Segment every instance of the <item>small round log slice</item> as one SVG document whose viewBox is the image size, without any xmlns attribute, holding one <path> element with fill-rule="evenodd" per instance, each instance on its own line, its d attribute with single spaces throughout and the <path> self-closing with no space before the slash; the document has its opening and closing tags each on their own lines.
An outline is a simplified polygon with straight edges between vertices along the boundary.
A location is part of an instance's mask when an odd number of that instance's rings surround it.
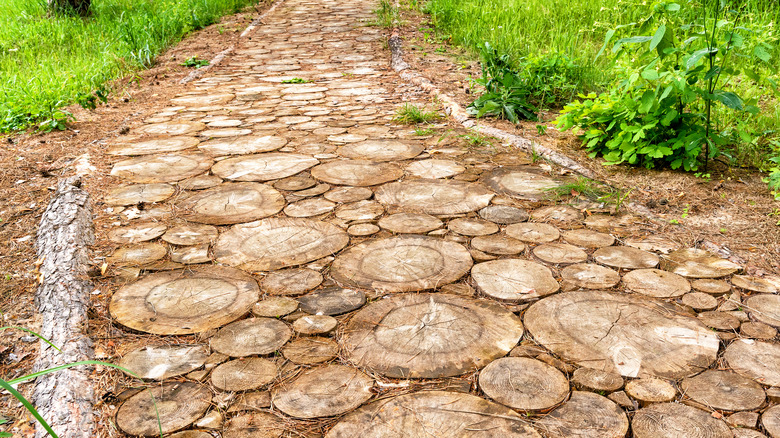
<svg viewBox="0 0 780 438">
<path fill-rule="evenodd" d="M 769 278 L 765 278 L 743 275 L 734 275 L 731 279 L 732 284 L 737 287 L 751 291 L 765 293 L 776 293 L 780 292 L 780 281 L 777 277 Z"/>
<path fill-rule="evenodd" d="M 507 226 L 505 231 L 508 236 L 525 242 L 537 244 L 547 243 L 555 241 L 560 237 L 560 233 L 558 229 L 550 224 L 538 223 L 518 223 Z"/>
<path fill-rule="evenodd" d="M 482 219 L 472 218 L 458 218 L 451 220 L 448 224 L 448 229 L 451 231 L 464 236 L 483 236 L 493 234 L 499 231 L 498 225 Z"/>
<path fill-rule="evenodd" d="M 743 337 L 753 338 L 766 340 L 774 338 L 777 334 L 777 330 L 772 326 L 759 322 L 747 321 L 749 322 L 743 322 L 740 327 L 740 332 Z"/>
<path fill-rule="evenodd" d="M 214 156 L 239 155 L 244 155 L 275 151 L 287 144 L 287 140 L 283 137 L 273 136 L 242 136 L 234 138 L 217 138 L 202 143 L 197 147 L 205 153 Z"/>
<path fill-rule="evenodd" d="M 690 292 L 691 287 L 688 281 L 683 277 L 673 273 L 656 269 L 638 269 L 627 273 L 623 276 L 622 280 L 626 288 L 634 292 L 653 297 L 660 298 L 665 298 L 678 297 Z"/>
<path fill-rule="evenodd" d="M 544 410 L 551 408 L 564 400 L 569 395 L 569 382 L 563 374 L 555 368 L 539 360 L 522 357 L 504 357 L 496 360 L 487 365 L 479 374 L 479 387 L 487 396 L 496 401 L 511 408 L 525 411 Z"/>
<path fill-rule="evenodd" d="M 185 246 L 205 244 L 213 242 L 217 238 L 218 234 L 217 228 L 211 225 L 190 223 L 172 227 L 166 231 L 161 239 L 172 244 Z"/>
<path fill-rule="evenodd" d="M 258 183 L 245 182 L 243 183 L 224 183 L 216 187 L 198 192 L 187 198 L 177 205 L 183 218 L 189 221 L 215 225 L 223 225 L 249 222 L 276 214 L 284 208 L 285 200 L 281 193 L 267 185 Z"/>
<path fill-rule="evenodd" d="M 447 178 L 462 173 L 466 170 L 465 167 L 454 161 L 438 159 L 427 159 L 414 162 L 406 167 L 406 171 L 412 175 L 421 178 L 434 179 Z"/>
<path fill-rule="evenodd" d="M 683 379 L 681 386 L 681 392 L 695 401 L 716 409 L 730 411 L 749 411 L 759 408 L 765 401 L 766 395 L 762 387 L 752 380 L 730 371 L 720 370 L 707 370 L 694 377 Z"/>
<path fill-rule="evenodd" d="M 669 253 L 664 260 L 663 269 L 670 271 L 682 276 L 690 278 L 718 278 L 733 274 L 742 268 L 740 266 L 730 261 L 704 250 L 693 248 L 686 248 Z"/>
<path fill-rule="evenodd" d="M 344 350 L 349 360 L 358 365 L 392 378 L 434 378 L 454 376 L 478 369 L 496 359 L 505 355 L 517 344 L 523 333 L 523 327 L 519 318 L 494 302 L 438 293 L 440 294 L 398 294 L 370 304 L 357 312 L 345 327 L 343 338 Z"/>
<path fill-rule="evenodd" d="M 287 205 L 284 209 L 284 213 L 291 217 L 310 217 L 317 216 L 334 211 L 336 204 L 323 198 L 314 198 L 306 199 Z"/>
<path fill-rule="evenodd" d="M 540 434 L 533 429 L 523 417 L 506 407 L 467 393 L 439 391 L 421 391 L 375 402 L 365 406 L 347 415 L 331 429 L 325 438 L 392 438 L 413 437 L 480 438 L 499 437 L 510 438 L 541 438 Z"/>
<path fill-rule="evenodd" d="M 293 296 L 303 294 L 315 288 L 321 284 L 323 280 L 323 275 L 314 270 L 306 268 L 292 268 L 269 273 L 266 276 L 261 282 L 260 286 L 263 292 L 273 295 L 288 295 Z"/>
<path fill-rule="evenodd" d="M 424 147 L 418 144 L 409 144 L 394 140 L 367 140 L 348 144 L 340 148 L 337 152 L 341 156 L 352 159 L 376 161 L 396 161 L 414 158 L 424 150 Z"/>
<path fill-rule="evenodd" d="M 400 179 L 403 175 L 403 170 L 397 165 L 393 163 L 380 163 L 362 160 L 337 160 L 321 164 L 312 169 L 311 173 L 314 178 L 327 183 L 339 185 L 365 187 L 382 184 Z"/>
<path fill-rule="evenodd" d="M 773 438 L 780 437 L 780 405 L 775 405 L 764 412 L 761 417 L 761 423 L 764 428 L 769 435 Z"/>
<path fill-rule="evenodd" d="M 635 237 L 629 237 L 624 240 L 625 245 L 646 251 L 667 254 L 680 248 L 680 244 L 660 235 L 651 235 L 643 238 Z"/>
<path fill-rule="evenodd" d="M 518 199 L 540 200 L 548 198 L 550 194 L 550 190 L 560 186 L 562 183 L 546 176 L 536 168 L 529 166 L 521 167 L 506 167 L 498 168 L 485 174 L 482 179 L 483 183 L 495 191 Z"/>
<path fill-rule="evenodd" d="M 565 360 L 589 367 L 617 373 L 627 377 L 650 376 L 673 379 L 690 376 L 707 368 L 715 361 L 720 345 L 718 337 L 695 319 L 676 311 L 672 305 L 646 299 L 641 296 L 616 294 L 599 291 L 563 293 L 549 296 L 534 304 L 525 312 L 524 321 L 535 340 Z"/>
<path fill-rule="evenodd" d="M 195 430 L 185 430 L 187 431 L 178 432 L 168 436 L 168 438 L 213 438 L 213 436 L 207 432 L 203 431 Z"/>
<path fill-rule="evenodd" d="M 375 198 L 383 204 L 413 211 L 437 215 L 446 215 L 466 213 L 478 210 L 487 206 L 495 194 L 480 184 L 452 180 L 422 179 L 418 180 L 390 183 L 380 186 L 375 193 Z"/>
<path fill-rule="evenodd" d="M 683 304 L 688 306 L 697 311 L 706 311 L 713 310 L 717 307 L 718 303 L 716 299 L 710 295 L 702 292 L 691 292 L 693 293 L 688 293 L 682 296 L 681 301 Z"/>
<path fill-rule="evenodd" d="M 352 225 L 348 227 L 347 231 L 350 236 L 363 237 L 375 234 L 380 231 L 380 227 L 376 225 L 367 223 L 358 224 Z"/>
<path fill-rule="evenodd" d="M 297 300 L 283 296 L 271 296 L 260 301 L 253 306 L 251 311 L 254 316 L 261 317 L 276 318 L 287 315 L 297 310 L 299 304 Z"/>
<path fill-rule="evenodd" d="M 698 317 L 701 322 L 714 329 L 727 331 L 736 330 L 740 325 L 740 320 L 730 313 L 718 311 L 708 311 L 699 313 Z"/>
<path fill-rule="evenodd" d="M 593 253 L 594 261 L 611 267 L 623 269 L 637 269 L 654 268 L 659 264 L 659 258 L 655 255 L 645 251 L 630 247 L 620 246 L 611 246 L 598 249 Z"/>
<path fill-rule="evenodd" d="M 328 365 L 306 371 L 294 380 L 277 387 L 272 392 L 272 401 L 274 406 L 285 414 L 298 418 L 312 418 L 336 416 L 352 410 L 360 406 L 371 398 L 374 381 L 366 374 L 356 369 L 341 365 Z"/>
<path fill-rule="evenodd" d="M 212 173 L 224 179 L 238 181 L 266 181 L 284 178 L 294 175 L 318 164 L 319 160 L 307 155 L 287 153 L 264 153 L 231 158 L 220 161 L 212 167 Z"/>
<path fill-rule="evenodd" d="M 770 386 L 780 386 L 780 369 L 777 365 L 780 361 L 780 345 L 777 344 L 749 339 L 738 339 L 731 343 L 726 349 L 724 356 L 730 368 L 736 372 L 755 381 L 760 384 Z"/>
<path fill-rule="evenodd" d="M 722 295 L 727 293 L 731 290 L 731 286 L 726 282 L 722 280 L 712 279 L 699 279 L 695 280 L 691 283 L 693 288 L 699 291 L 715 295 Z"/>
<path fill-rule="evenodd" d="M 220 235 L 214 247 L 214 254 L 218 262 L 252 271 L 263 271 L 274 270 L 298 265 L 322 258 L 338 252 L 349 243 L 349 236 L 341 228 L 329 223 L 310 219 L 290 218 L 274 218 L 257 221 L 252 223 L 235 225 L 229 230 Z"/>
<path fill-rule="evenodd" d="M 196 107 L 216 105 L 222 105 L 232 100 L 235 96 L 229 93 L 215 93 L 213 94 L 199 94 L 185 95 L 173 98 L 170 102 L 175 106 L 192 106 Z"/>
<path fill-rule="evenodd" d="M 371 189 L 363 187 L 337 187 L 332 189 L 331 189 L 323 195 L 328 200 L 339 203 L 345 203 L 356 202 L 369 199 L 373 194 Z"/>
<path fill-rule="evenodd" d="M 615 241 L 614 236 L 585 228 L 583 229 L 569 230 L 562 232 L 562 239 L 571 244 L 584 248 L 596 249 L 613 245 Z"/>
<path fill-rule="evenodd" d="M 312 337 L 303 337 L 289 343 L 282 349 L 282 353 L 286 359 L 294 363 L 304 365 L 311 365 L 326 362 L 335 358 L 338 353 L 338 344 L 332 340 L 327 338 L 314 336 Z"/>
<path fill-rule="evenodd" d="M 166 232 L 167 227 L 166 225 L 154 222 L 145 222 L 134 224 L 129 226 L 112 229 L 108 234 L 108 237 L 111 241 L 122 244 L 127 244 L 138 243 L 152 240 L 162 235 Z"/>
<path fill-rule="evenodd" d="M 490 254 L 503 255 L 513 255 L 518 254 L 524 251 L 527 246 L 522 242 L 513 238 L 501 235 L 490 235 L 486 236 L 476 236 L 471 241 L 471 246 L 476 249 Z"/>
<path fill-rule="evenodd" d="M 555 293 L 559 290 L 559 285 L 548 268 L 540 264 L 528 261 L 516 259 L 502 259 L 477 264 L 472 268 L 471 275 L 479 291 L 492 298 L 507 301 L 525 301 L 535 299 Z"/>
<path fill-rule="evenodd" d="M 279 190 L 292 191 L 296 191 L 305 190 L 313 187 L 317 184 L 315 180 L 309 176 L 301 175 L 297 175 L 278 180 L 273 183 L 274 188 Z"/>
<path fill-rule="evenodd" d="M 254 355 L 263 355 L 272 353 L 282 347 L 292 336 L 292 331 L 285 323 L 273 318 L 264 318 L 250 318 L 232 323 L 222 328 L 210 340 L 210 347 L 215 351 L 233 357 L 242 357 Z"/>
<path fill-rule="evenodd" d="M 530 215 L 523 209 L 515 207 L 503 205 L 491 205 L 479 210 L 479 215 L 484 219 L 499 224 L 511 224 L 528 221 Z"/>
<path fill-rule="evenodd" d="M 598 369 L 584 367 L 576 369 L 572 376 L 572 382 L 576 387 L 594 391 L 614 392 L 622 388 L 624 384 L 624 380 L 619 374 L 608 372 Z"/>
<path fill-rule="evenodd" d="M 180 121 L 174 121 L 170 122 L 167 122 L 145 125 L 139 128 L 138 131 L 143 134 L 156 135 L 178 136 L 192 133 L 200 131 L 204 129 L 206 125 L 202 122 Z"/>
<path fill-rule="evenodd" d="M 675 388 L 667 381 L 655 378 L 640 378 L 627 383 L 625 387 L 625 392 L 634 399 L 645 403 L 668 402 L 674 400 L 677 393 Z"/>
<path fill-rule="evenodd" d="M 530 216 L 535 220 L 542 222 L 556 222 L 567 223 L 581 221 L 584 219 L 582 212 L 573 207 L 566 205 L 553 205 L 539 208 L 531 212 Z"/>
<path fill-rule="evenodd" d="M 361 291 L 336 287 L 332 287 L 318 290 L 298 298 L 300 309 L 307 313 L 317 315 L 328 315 L 332 316 L 347 313 L 362 307 L 366 302 L 366 295 Z"/>
<path fill-rule="evenodd" d="M 588 257 L 587 253 L 575 246 L 563 243 L 548 243 L 537 246 L 533 250 L 533 254 L 538 258 L 544 262 L 552 264 L 565 264 L 580 263 L 586 261 Z"/>
<path fill-rule="evenodd" d="M 213 160 L 206 155 L 193 153 L 171 153 L 173 154 L 153 155 L 133 158 L 116 163 L 111 170 L 111 176 L 122 178 L 135 183 L 163 183 L 180 181 L 204 173 L 212 166 Z"/>
<path fill-rule="evenodd" d="M 605 397 L 591 392 L 573 391 L 569 400 L 538 421 L 536 425 L 548 438 L 587 438 L 624 437 L 628 431 L 629 422 L 625 414 L 618 405 Z"/>
<path fill-rule="evenodd" d="M 244 391 L 257 389 L 272 382 L 277 376 L 277 365 L 269 360 L 262 358 L 253 357 L 251 358 L 243 358 L 231 360 L 217 366 L 211 373 L 211 384 L 218 389 L 225 391 Z"/>
<path fill-rule="evenodd" d="M 161 138 L 116 145 L 109 148 L 106 153 L 110 155 L 136 156 L 140 155 L 161 154 L 180 151 L 192 148 L 199 144 L 199 140 L 194 137 L 181 136 Z"/>
<path fill-rule="evenodd" d="M 286 420 L 268 412 L 253 412 L 239 415 L 228 420 L 221 438 L 280 438 L 287 431 L 286 424 Z"/>
<path fill-rule="evenodd" d="M 734 438 L 767 438 L 767 436 L 755 430 L 739 427 L 737 428 L 732 428 L 731 430 Z M 771 437 L 774 438 L 776 437 Z"/>
<path fill-rule="evenodd" d="M 174 335 L 197 333 L 227 324 L 248 313 L 251 307 L 259 299 L 259 289 L 254 279 L 240 270 L 218 266 L 203 266 L 184 271 L 173 271 L 152 274 L 134 283 L 123 287 L 112 296 L 110 306 L 111 315 L 119 323 L 136 330 L 155 334 Z"/>
<path fill-rule="evenodd" d="M 211 391 L 204 386 L 190 382 L 181 383 L 168 383 L 152 386 L 148 391 L 144 390 L 126 400 L 117 412 L 116 421 L 118 428 L 129 435 L 138 436 L 159 436 L 161 424 L 163 435 L 185 428 L 202 416 L 211 405 Z"/>
<path fill-rule="evenodd" d="M 422 213 L 397 213 L 383 217 L 379 220 L 378 225 L 382 228 L 395 233 L 421 234 L 441 228 L 443 224 L 441 220 L 433 216 Z"/>
<path fill-rule="evenodd" d="M 576 264 L 568 266 L 561 270 L 561 277 L 563 281 L 579 288 L 592 289 L 607 289 L 613 287 L 619 283 L 620 279 L 620 275 L 615 271 L 600 265 L 599 264 Z"/>
<path fill-rule="evenodd" d="M 208 356 L 208 352 L 204 345 L 173 345 L 156 347 L 149 346 L 138 349 L 124 355 L 118 365 L 133 372 L 141 379 L 162 380 L 175 376 L 183 375 L 204 365 Z"/>
<path fill-rule="evenodd" d="M 163 183 L 157 183 L 155 184 L 137 184 L 117 187 L 111 190 L 106 195 L 103 200 L 107 205 L 118 206 L 125 206 L 146 203 L 162 202 L 172 196 L 176 189 L 171 185 Z"/>
<path fill-rule="evenodd" d="M 632 428 L 635 438 L 689 438 L 693 437 L 710 438 L 732 438 L 733 434 L 724 421 L 714 418 L 707 412 L 683 404 L 673 403 L 661 403 L 650 405 L 637 411 L 632 420 Z"/>
<path fill-rule="evenodd" d="M 365 200 L 341 205 L 336 209 L 335 216 L 340 219 L 348 221 L 366 221 L 375 219 L 384 213 L 385 209 L 381 204 L 375 201 Z"/>
<path fill-rule="evenodd" d="M 350 248 L 336 257 L 330 271 L 332 278 L 341 284 L 361 288 L 372 289 L 385 292 L 401 292 L 431 289 L 456 281 L 468 272 L 473 263 L 468 249 L 457 243 L 424 236 L 399 236 L 389 238 L 364 242 Z"/>
<path fill-rule="evenodd" d="M 165 257 L 167 253 L 167 249 L 163 244 L 148 242 L 121 247 L 115 251 L 112 255 L 106 258 L 106 262 L 112 265 L 119 266 L 141 266 L 161 259 Z"/>
<path fill-rule="evenodd" d="M 331 316 L 325 315 L 306 315 L 296 320 L 293 324 L 293 328 L 296 332 L 307 335 L 315 335 L 328 333 L 334 330 L 338 324 L 338 320 Z"/>
</svg>

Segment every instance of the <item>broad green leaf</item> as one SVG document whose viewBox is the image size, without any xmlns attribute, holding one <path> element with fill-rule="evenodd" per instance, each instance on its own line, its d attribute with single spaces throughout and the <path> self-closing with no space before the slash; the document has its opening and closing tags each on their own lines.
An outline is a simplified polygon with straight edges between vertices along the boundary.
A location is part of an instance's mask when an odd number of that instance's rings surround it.
<svg viewBox="0 0 780 438">
<path fill-rule="evenodd" d="M 655 97 L 655 93 L 651 90 L 646 90 L 643 94 L 640 99 L 640 105 L 638 111 L 641 113 L 648 113 L 651 108 L 653 104 Z"/>
<path fill-rule="evenodd" d="M 718 48 L 704 48 L 694 52 L 688 59 L 686 63 L 686 70 L 691 70 L 698 62 L 703 56 L 716 52 Z"/>
<path fill-rule="evenodd" d="M 726 32 L 725 36 L 725 40 L 732 46 L 738 48 L 743 46 L 744 42 L 744 38 L 741 34 L 734 32 Z"/>
<path fill-rule="evenodd" d="M 717 90 L 712 94 L 712 98 L 724 104 L 726 107 L 737 110 L 744 110 L 742 99 L 734 93 L 721 90 Z"/>
<path fill-rule="evenodd" d="M 653 70 L 646 70 L 642 71 L 641 75 L 644 79 L 649 80 L 651 81 L 656 80 L 659 78 L 657 71 Z"/>
<path fill-rule="evenodd" d="M 630 44 L 641 43 L 649 41 L 653 38 L 649 36 L 636 36 L 632 37 L 622 38 L 617 41 L 613 47 L 612 52 L 615 53 L 619 51 L 621 47 L 625 44 Z"/>
<path fill-rule="evenodd" d="M 672 12 L 679 11 L 681 7 L 680 6 L 679 4 L 675 3 L 670 3 L 665 6 L 666 10 Z"/>
<path fill-rule="evenodd" d="M 704 80 L 706 81 L 712 78 L 717 76 L 721 71 L 721 67 L 716 65 L 711 68 L 705 75 L 703 79 Z"/>
<path fill-rule="evenodd" d="M 608 44 L 614 35 L 615 33 L 615 29 L 609 29 L 606 34 L 604 43 L 599 51 L 596 56 L 596 58 L 597 58 L 602 55 Z"/>
<path fill-rule="evenodd" d="M 766 49 L 761 46 L 756 46 L 753 51 L 753 54 L 758 58 L 765 62 L 770 62 L 771 56 L 766 50 Z"/>
<path fill-rule="evenodd" d="M 656 31 L 650 42 L 649 50 L 654 50 L 659 44 L 662 40 L 666 32 L 666 26 L 662 24 Z"/>
</svg>

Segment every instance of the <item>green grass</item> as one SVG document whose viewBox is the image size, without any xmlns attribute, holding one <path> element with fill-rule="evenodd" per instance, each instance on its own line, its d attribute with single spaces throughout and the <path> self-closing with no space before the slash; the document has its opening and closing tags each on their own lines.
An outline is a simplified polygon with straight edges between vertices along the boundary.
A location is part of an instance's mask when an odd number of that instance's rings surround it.
<svg viewBox="0 0 780 438">
<path fill-rule="evenodd" d="M 58 118 L 64 121 L 68 115 L 59 109 L 104 88 L 108 81 L 121 77 L 132 71 L 152 66 L 157 55 L 188 33 L 214 23 L 222 16 L 240 11 L 258 0 L 93 0 L 90 17 L 48 16 L 44 0 L 3 0 L 0 10 L 0 112 L 0 132 L 19 130 Z M 50 128 L 59 126 L 46 124 Z"/>
<path fill-rule="evenodd" d="M 391 0 L 380 0 L 379 7 L 374 11 L 376 15 L 376 20 L 371 23 L 373 25 L 388 28 L 396 26 L 399 21 L 400 15 L 399 9 L 392 4 Z"/>
<path fill-rule="evenodd" d="M 405 103 L 402 107 L 397 110 L 393 121 L 397 122 L 397 123 L 410 125 L 424 123 L 430 123 L 440 119 L 441 115 L 435 111 L 427 111 L 425 108 L 421 108 L 413 104 Z"/>
</svg>

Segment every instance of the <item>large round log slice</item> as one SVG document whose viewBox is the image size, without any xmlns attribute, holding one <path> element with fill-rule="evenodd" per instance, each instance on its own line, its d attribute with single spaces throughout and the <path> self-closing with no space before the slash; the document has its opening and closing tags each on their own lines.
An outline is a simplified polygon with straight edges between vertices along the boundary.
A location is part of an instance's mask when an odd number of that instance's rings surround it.
<svg viewBox="0 0 780 438">
<path fill-rule="evenodd" d="M 368 140 L 354 143 L 351 143 L 341 147 L 337 152 L 340 155 L 347 158 L 376 161 L 392 161 L 410 159 L 420 154 L 425 148 L 418 144 L 409 144 L 394 140 Z"/>
<path fill-rule="evenodd" d="M 757 409 L 764 403 L 766 395 L 762 387 L 752 380 L 730 371 L 720 370 L 708 370 L 696 376 L 684 379 L 680 385 L 682 392 L 693 400 L 716 409 L 731 411 L 747 411 Z"/>
<path fill-rule="evenodd" d="M 163 201 L 169 198 L 175 192 L 175 188 L 171 185 L 163 183 L 155 183 L 153 184 L 136 184 L 117 187 L 109 191 L 104 198 L 104 202 L 108 205 L 114 205 L 125 206 L 143 203 L 150 203 Z"/>
<path fill-rule="evenodd" d="M 278 367 L 275 363 L 264 358 L 254 357 L 230 360 L 216 367 L 211 374 L 211 383 L 218 389 L 225 391 L 244 391 L 257 389 L 273 381 L 277 376 Z"/>
<path fill-rule="evenodd" d="M 203 130 L 206 126 L 203 122 L 181 121 L 170 121 L 172 122 L 167 122 L 145 125 L 137 129 L 141 133 L 152 135 L 163 135 L 176 136 L 188 134 Z"/>
<path fill-rule="evenodd" d="M 627 273 L 621 280 L 629 290 L 649 296 L 659 298 L 665 298 L 678 297 L 690 292 L 691 288 L 690 283 L 683 277 L 670 272 L 657 269 L 638 269 Z"/>
<path fill-rule="evenodd" d="M 736 272 L 742 267 L 730 261 L 704 250 L 693 248 L 686 248 L 672 252 L 664 258 L 663 269 L 667 270 L 682 276 L 692 278 L 717 278 L 726 276 Z"/>
<path fill-rule="evenodd" d="M 308 155 L 285 153 L 265 153 L 263 154 L 249 155 L 226 159 L 215 164 L 212 168 L 212 172 L 223 179 L 239 181 L 266 181 L 279 179 L 294 175 L 320 163 L 318 160 Z"/>
<path fill-rule="evenodd" d="M 249 222 L 276 214 L 284 208 L 285 200 L 281 193 L 266 184 L 247 182 L 241 183 L 224 183 L 216 187 L 198 192 L 178 204 L 182 217 L 187 220 L 194 222 L 216 225 L 223 225 Z"/>
<path fill-rule="evenodd" d="M 523 167 L 506 167 L 498 168 L 490 172 L 486 173 L 482 179 L 483 183 L 495 191 L 513 197 L 523 199 L 538 200 L 550 197 L 550 190 L 560 186 L 562 183 L 544 175 L 536 168 L 529 166 Z"/>
<path fill-rule="evenodd" d="M 366 302 L 366 295 L 361 291 L 336 287 L 332 287 L 315 291 L 298 298 L 300 309 L 307 313 L 318 315 L 327 315 L 332 316 L 347 313 L 362 307 Z"/>
<path fill-rule="evenodd" d="M 337 356 L 339 347 L 336 342 L 328 338 L 313 336 L 303 337 L 289 343 L 282 349 L 282 353 L 286 359 L 294 363 L 299 364 L 310 365 L 329 361 Z"/>
<path fill-rule="evenodd" d="M 537 428 L 550 438 L 621 438 L 625 436 L 628 430 L 629 424 L 627 417 L 617 404 L 603 396 L 591 392 L 573 391 L 569 400 L 536 423 Z"/>
<path fill-rule="evenodd" d="M 219 237 L 214 247 L 214 254 L 218 262 L 239 267 L 246 270 L 259 271 L 275 270 L 302 264 L 336 253 L 349 243 L 349 235 L 336 225 L 317 220 L 294 218 L 272 218 L 245 224 L 236 225 Z"/>
<path fill-rule="evenodd" d="M 458 375 L 481 368 L 493 360 L 505 355 L 516 345 L 523 333 L 523 327 L 519 318 L 496 303 L 446 294 L 398 294 L 370 304 L 356 313 L 346 326 L 343 338 L 347 358 L 358 365 L 392 378 L 435 378 Z"/>
<path fill-rule="evenodd" d="M 780 437 L 780 405 L 775 405 L 764 412 L 761 417 L 761 423 L 768 434 L 773 438 Z"/>
<path fill-rule="evenodd" d="M 125 433 L 135 436 L 159 436 L 161 425 L 163 434 L 174 432 L 190 425 L 204 414 L 211 404 L 211 391 L 204 386 L 189 382 L 168 383 L 142 391 L 128 399 L 118 410 L 116 420 L 117 426 Z"/>
<path fill-rule="evenodd" d="M 204 345 L 172 345 L 155 347 L 149 346 L 138 349 L 124 355 L 118 365 L 127 369 L 143 379 L 161 380 L 171 377 L 185 374 L 204 365 L 209 353 Z"/>
<path fill-rule="evenodd" d="M 525 411 L 536 410 L 545 410 L 553 407 L 564 400 L 569 393 L 569 383 L 565 376 L 557 369 L 538 360 L 524 357 L 504 357 L 496 360 L 487 365 L 479 374 L 479 387 L 487 396 L 496 401 L 511 408 Z"/>
<path fill-rule="evenodd" d="M 336 161 L 331 161 L 314 167 L 311 171 L 312 176 L 317 179 L 331 184 L 363 187 L 381 184 L 396 180 L 403 176 L 403 170 L 397 165 L 393 163 L 380 163 L 362 160 L 340 160 Z"/>
<path fill-rule="evenodd" d="M 341 365 L 329 365 L 312 369 L 305 372 L 294 380 L 277 387 L 272 392 L 272 402 L 276 408 L 288 415 L 299 418 L 312 418 L 334 416 L 353 410 L 371 398 L 374 381 L 364 373 L 356 369 Z"/>
<path fill-rule="evenodd" d="M 525 301 L 549 295 L 559 290 L 559 285 L 548 268 L 538 263 L 516 259 L 501 259 L 477 264 L 472 268 L 471 275 L 480 291 L 490 297 L 507 301 Z"/>
<path fill-rule="evenodd" d="M 612 267 L 624 269 L 634 269 L 653 268 L 658 265 L 659 259 L 656 255 L 636 248 L 624 246 L 609 246 L 598 249 L 593 253 L 593 257 L 596 262 Z"/>
<path fill-rule="evenodd" d="M 745 307 L 747 308 L 752 319 L 772 326 L 780 329 L 780 296 L 773 294 L 757 294 L 748 298 L 745 302 Z"/>
<path fill-rule="evenodd" d="M 419 234 L 426 233 L 440 228 L 444 225 L 441 220 L 431 215 L 420 213 L 396 213 L 382 218 L 378 221 L 378 225 L 382 228 L 392 232 L 402 234 L 402 233 Z"/>
<path fill-rule="evenodd" d="M 210 140 L 200 144 L 198 149 L 210 155 L 217 156 L 254 154 L 273 151 L 282 147 L 288 142 L 285 138 L 274 136 L 241 136 L 233 138 L 219 138 Z"/>
<path fill-rule="evenodd" d="M 414 162 L 406 167 L 407 172 L 419 178 L 430 178 L 435 179 L 446 178 L 465 172 L 465 167 L 455 161 L 438 159 L 427 159 Z"/>
<path fill-rule="evenodd" d="M 268 412 L 254 412 L 235 416 L 228 421 L 222 436 L 224 438 L 280 438 L 287 431 L 286 420 L 278 416 Z"/>
<path fill-rule="evenodd" d="M 563 282 L 580 288 L 593 289 L 603 289 L 612 287 L 618 284 L 620 280 L 620 275 L 614 270 L 595 264 L 590 264 L 582 263 L 568 266 L 561 270 L 560 274 Z"/>
<path fill-rule="evenodd" d="M 407 235 L 377 240 L 368 241 L 354 246 L 337 256 L 331 267 L 330 275 L 339 283 L 355 287 L 373 289 L 388 292 L 401 292 L 431 289 L 456 281 L 468 272 L 473 262 L 470 254 L 466 248 L 457 243 L 429 237 Z"/>
<path fill-rule="evenodd" d="M 250 318 L 229 324 L 221 329 L 210 340 L 210 345 L 213 350 L 232 357 L 241 357 L 253 355 L 263 355 L 272 353 L 282 347 L 292 336 L 292 330 L 284 323 L 274 318 Z"/>
<path fill-rule="evenodd" d="M 375 197 L 380 203 L 404 209 L 436 215 L 445 215 L 465 213 L 478 210 L 487 206 L 495 194 L 480 184 L 449 180 L 426 180 L 425 179 L 384 184 L 375 191 Z"/>
<path fill-rule="evenodd" d="M 632 420 L 632 430 L 636 438 L 689 438 L 693 437 L 710 438 L 732 438 L 733 435 L 726 423 L 713 417 L 707 412 L 683 404 L 673 403 L 659 403 L 643 408 L 636 412 Z"/>
<path fill-rule="evenodd" d="M 160 138 L 115 145 L 109 148 L 106 153 L 112 155 L 125 155 L 130 156 L 156 154 L 175 152 L 195 147 L 200 142 L 196 137 L 178 136 L 176 137 Z"/>
<path fill-rule="evenodd" d="M 110 174 L 116 177 L 122 178 L 135 183 L 161 183 L 178 181 L 204 173 L 212 166 L 213 161 L 205 155 L 196 153 L 173 153 L 164 155 L 151 155 L 120 161 L 114 165 Z"/>
<path fill-rule="evenodd" d="M 347 415 L 331 429 L 326 438 L 396 438 L 419 437 L 455 438 L 537 438 L 541 437 L 528 422 L 511 409 L 470 394 L 440 391 L 423 391 L 374 402 Z"/>
<path fill-rule="evenodd" d="M 726 349 L 724 356 L 729 366 L 732 370 L 757 382 L 763 385 L 774 386 L 780 386 L 780 367 L 776 364 L 780 364 L 780 345 L 772 343 L 752 340 L 753 339 L 739 339 L 731 343 Z"/>
<path fill-rule="evenodd" d="M 229 323 L 248 313 L 251 307 L 259 299 L 259 288 L 254 279 L 240 270 L 218 266 L 204 266 L 185 271 L 172 271 L 152 274 L 136 282 L 123 287 L 112 296 L 109 309 L 112 316 L 121 324 L 133 329 L 150 333 L 172 335 L 197 333 Z"/>
<path fill-rule="evenodd" d="M 582 366 L 616 372 L 626 377 L 651 376 L 672 379 L 687 377 L 707 368 L 715 361 L 720 343 L 717 336 L 694 318 L 677 312 L 671 305 L 646 299 L 641 296 L 616 294 L 599 291 L 559 293 L 533 304 L 526 312 L 524 319 L 526 325 L 537 341 L 566 360 L 576 362 Z"/>
</svg>

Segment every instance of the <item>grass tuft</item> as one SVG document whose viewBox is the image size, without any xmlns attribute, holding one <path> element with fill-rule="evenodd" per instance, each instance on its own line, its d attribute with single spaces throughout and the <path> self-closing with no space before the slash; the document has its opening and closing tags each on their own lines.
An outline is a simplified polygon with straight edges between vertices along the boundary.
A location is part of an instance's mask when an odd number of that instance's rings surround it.
<svg viewBox="0 0 780 438">
<path fill-rule="evenodd" d="M 397 110 L 393 121 L 398 123 L 410 125 L 424 123 L 430 123 L 440 119 L 441 115 L 435 111 L 428 111 L 424 108 L 421 108 L 413 104 L 405 103 L 401 108 Z"/>
</svg>

